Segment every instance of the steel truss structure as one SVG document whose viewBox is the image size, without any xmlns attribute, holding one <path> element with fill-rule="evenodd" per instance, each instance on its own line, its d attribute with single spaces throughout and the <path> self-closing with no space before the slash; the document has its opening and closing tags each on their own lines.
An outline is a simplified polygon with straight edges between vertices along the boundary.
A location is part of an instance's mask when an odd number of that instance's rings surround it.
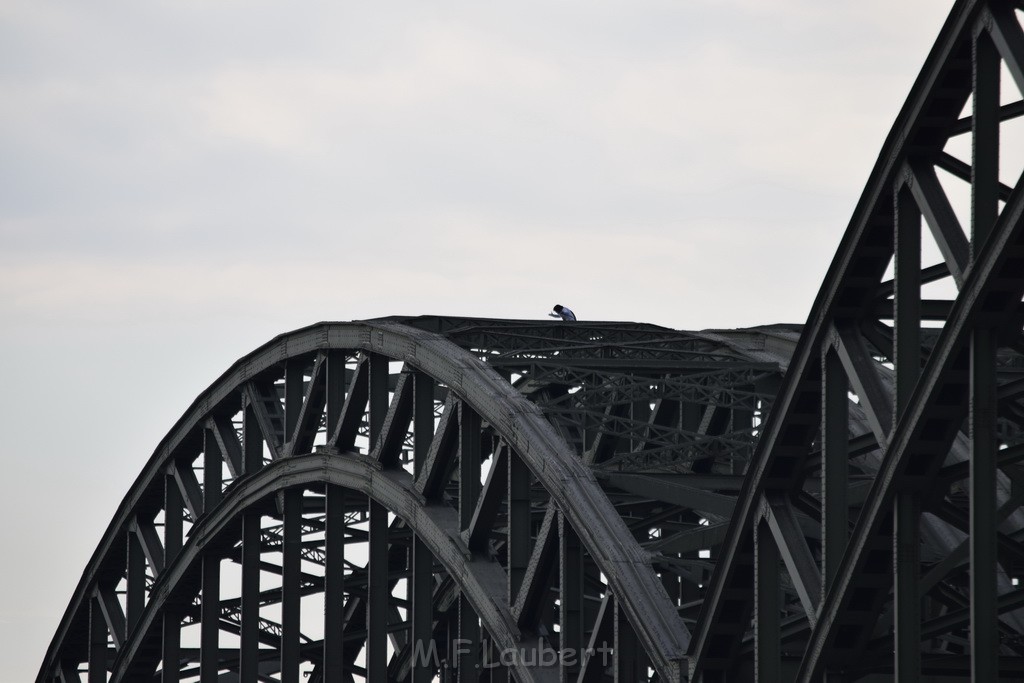
<svg viewBox="0 0 1024 683">
<path fill-rule="evenodd" d="M 758 680 L 859 680 L 875 675 L 885 680 L 916 681 L 924 676 L 979 681 L 1024 680 L 1022 590 L 1017 585 L 1022 550 L 1020 412 L 1021 299 L 1024 294 L 1024 187 L 1000 160 L 1002 134 L 1024 110 L 1024 41 L 1018 3 L 965 1 L 956 3 L 882 151 L 814 305 L 758 445 L 704 600 L 690 649 L 691 676 L 702 681 L 731 681 L 738 661 L 749 661 Z M 959 183 L 970 193 L 969 211 L 959 218 L 954 202 Z M 793 583 L 798 601 L 773 589 L 780 578 Z M 864 414 L 861 426 L 849 421 L 851 394 Z M 928 240 L 934 243 L 938 264 L 922 262 Z M 801 517 L 814 521 L 814 535 L 799 529 Z M 743 651 L 748 640 L 754 647 L 749 660 Z"/>
<path fill-rule="evenodd" d="M 328 681 L 360 679 L 425 681 L 456 674 L 459 680 L 602 680 L 607 676 L 680 680 L 701 589 L 713 567 L 698 551 L 720 542 L 751 456 L 759 419 L 781 382 L 781 361 L 798 336 L 788 328 L 690 335 L 649 325 L 419 318 L 320 324 L 277 338 L 237 363 L 199 398 L 166 437 L 123 502 L 81 581 L 40 674 L 40 680 L 219 680 L 230 671 L 240 680 Z"/>
<path fill-rule="evenodd" d="M 87 567 L 42 664 L 38 681 L 415 681 L 869 681 L 1024 680 L 1024 452 L 1024 190 L 999 142 L 1024 110 L 1024 41 L 1020 2 L 962 0 L 955 5 L 884 147 L 805 325 L 689 333 L 633 323 L 563 323 L 430 317 L 319 324 L 280 336 L 236 363 L 194 402 L 157 448 L 122 503 Z"/>
</svg>

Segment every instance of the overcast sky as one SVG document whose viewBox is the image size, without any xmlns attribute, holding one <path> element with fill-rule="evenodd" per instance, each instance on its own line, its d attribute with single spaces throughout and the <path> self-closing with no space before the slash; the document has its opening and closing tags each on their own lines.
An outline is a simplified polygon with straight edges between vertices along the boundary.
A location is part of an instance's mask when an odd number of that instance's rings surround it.
<svg viewBox="0 0 1024 683">
<path fill-rule="evenodd" d="M 173 1 L 134 3 L 1 0 L 0 9 L 0 367 L 0 458 L 2 462 L 0 647 L 4 681 L 31 680 L 83 569 L 117 505 L 163 434 L 196 395 L 233 361 L 275 334 L 314 322 L 410 313 L 543 318 L 555 302 L 569 305 L 584 320 L 639 320 L 688 329 L 803 321 L 886 134 L 952 2 L 936 0 L 863 0 L 839 3 L 804 0 L 591 0 L 417 3 Z"/>
</svg>

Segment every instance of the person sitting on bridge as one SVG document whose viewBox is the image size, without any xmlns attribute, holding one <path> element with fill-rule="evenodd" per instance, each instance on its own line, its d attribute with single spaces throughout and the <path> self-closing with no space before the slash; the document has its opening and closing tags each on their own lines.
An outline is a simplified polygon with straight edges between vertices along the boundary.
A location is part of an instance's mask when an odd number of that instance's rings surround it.
<svg viewBox="0 0 1024 683">
<path fill-rule="evenodd" d="M 576 321 L 577 319 L 572 310 L 559 304 L 556 304 L 549 316 L 553 317 L 557 317 L 564 321 Z"/>
</svg>

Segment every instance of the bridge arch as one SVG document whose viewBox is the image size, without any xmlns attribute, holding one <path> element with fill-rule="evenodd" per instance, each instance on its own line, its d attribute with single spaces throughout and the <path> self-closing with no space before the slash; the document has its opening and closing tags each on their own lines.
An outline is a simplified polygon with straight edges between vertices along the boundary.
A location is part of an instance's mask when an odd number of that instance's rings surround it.
<svg viewBox="0 0 1024 683">
<path fill-rule="evenodd" d="M 412 641 L 442 642 L 460 680 L 509 675 L 521 680 L 798 680 L 914 680 L 931 673 L 980 681 L 1024 678 L 1023 510 L 1024 368 L 1024 183 L 1000 160 L 1021 152 L 1000 136 L 1024 111 L 1024 82 L 1022 6 L 1009 0 L 958 0 L 879 156 L 805 325 L 688 333 L 632 323 L 552 323 L 431 317 L 320 324 L 280 336 L 232 366 L 176 423 L 123 501 L 87 568 L 43 663 L 39 681 L 146 678 L 216 680 L 222 670 L 249 682 L 264 677 L 296 682 L 303 661 L 315 682 L 353 675 L 374 680 L 431 680 L 437 667 L 412 665 Z M 522 661 L 491 671 L 477 669 L 492 648 L 587 650 L 611 642 L 611 660 L 559 661 L 557 670 Z M 307 592 L 323 593 L 322 638 L 303 638 L 298 605 Z M 222 598 L 220 565 L 226 558 L 241 568 L 239 597 Z M 947 180 L 970 192 L 970 207 L 955 206 Z M 953 154 L 959 136 L 970 136 L 970 158 Z M 199 627 L 199 649 L 180 640 L 188 627 Z M 925 263 L 923 240 L 933 241 L 938 263 Z M 263 616 L 266 604 L 280 605 L 280 624 Z M 240 636 L 237 647 L 221 648 L 223 632 Z M 455 654 L 456 639 L 481 644 Z M 350 545 L 366 557 L 345 560 Z M 264 585 L 263 569 L 282 577 Z"/>
<path fill-rule="evenodd" d="M 387 498 L 374 488 L 352 487 L 409 523 L 432 553 L 452 552 L 451 542 L 422 512 L 445 500 L 458 511 L 462 557 L 473 573 L 442 563 L 495 645 L 537 649 L 554 642 L 574 642 L 581 651 L 601 636 L 642 653 L 629 667 L 650 666 L 666 679 L 681 677 L 688 630 L 652 565 L 652 557 L 619 516 L 584 457 L 569 447 L 543 411 L 478 357 L 417 322 L 321 323 L 277 338 L 237 362 L 195 401 L 164 439 L 122 503 L 87 568 L 48 654 L 39 679 L 75 678 L 80 667 L 97 670 L 112 666 L 117 680 L 128 680 L 157 668 L 164 657 L 154 639 L 156 611 L 177 584 L 168 573 L 184 548 L 192 548 L 191 561 L 176 570 L 183 576 L 196 570 L 197 545 L 182 544 L 179 512 L 190 534 L 200 534 L 222 505 L 233 505 L 264 470 L 287 477 L 288 466 L 315 458 L 355 462 L 376 486 L 389 481 L 387 473 L 409 477 L 413 487 L 404 498 Z M 582 589 L 577 588 L 576 615 L 570 598 L 559 597 L 562 620 L 576 629 L 575 641 L 565 633 L 556 641 L 542 624 L 552 558 L 527 547 L 537 539 L 576 559 L 580 581 L 583 555 L 607 588 L 597 625 L 582 627 Z M 673 355 L 667 340 L 678 333 L 652 328 L 633 334 L 641 356 Z M 483 480 L 479 460 L 462 472 L 463 451 L 498 464 L 509 472 Z M 509 528 L 517 523 L 527 536 L 518 538 L 506 528 L 498 553 L 486 545 L 498 515 Z M 522 664 L 515 667 L 519 679 L 542 678 L 551 673 Z M 202 612 L 202 590 L 191 582 L 192 602 L 178 610 Z M 733 353 L 721 340 L 686 338 L 685 342 Z M 523 589 L 508 588 L 502 600 L 496 577 L 513 575 Z M 236 615 L 235 631 L 246 633 L 245 617 Z M 645 349 L 653 331 L 662 350 Z M 570 586 L 562 559 L 558 584 Z M 493 594 L 483 601 L 482 580 Z M 417 410 L 430 414 L 416 425 Z M 253 616 L 249 630 L 262 623 Z M 539 494 L 544 515 L 537 515 Z M 587 668 L 576 662 L 573 673 Z M 473 583 L 480 570 L 487 576 Z"/>
</svg>

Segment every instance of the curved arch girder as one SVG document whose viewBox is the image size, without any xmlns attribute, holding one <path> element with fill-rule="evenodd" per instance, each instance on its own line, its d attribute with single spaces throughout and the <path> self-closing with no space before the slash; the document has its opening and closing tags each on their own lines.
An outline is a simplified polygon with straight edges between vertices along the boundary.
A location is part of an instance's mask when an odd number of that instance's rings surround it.
<svg viewBox="0 0 1024 683">
<path fill-rule="evenodd" d="M 539 410 L 472 355 L 436 335 L 391 323 L 349 324 L 324 323 L 276 338 L 237 363 L 198 398 L 165 438 L 126 497 L 83 576 L 41 670 L 40 681 L 60 667 L 62 645 L 69 633 L 80 628 L 92 590 L 100 577 L 112 571 L 111 559 L 122 556 L 125 534 L 140 509 L 149 504 L 164 482 L 164 474 L 174 474 L 177 460 L 190 457 L 203 447 L 196 440 L 200 431 L 209 425 L 210 416 L 255 378 L 282 363 L 299 356 L 336 349 L 358 350 L 404 361 L 435 378 L 472 406 L 518 454 L 558 505 L 604 574 L 655 668 L 664 679 L 679 679 L 687 632 L 650 567 L 650 557 L 639 546 L 608 503 L 592 474 L 566 447 Z M 185 500 L 187 506 L 195 507 L 195 501 Z"/>
<path fill-rule="evenodd" d="M 514 650 L 523 647 L 521 635 L 507 606 L 493 600 L 494 593 L 503 591 L 507 579 L 501 566 L 490 562 L 473 562 L 461 539 L 457 512 L 442 505 L 424 506 L 410 475 L 404 471 L 381 469 L 377 463 L 355 454 L 338 455 L 319 453 L 279 460 L 238 481 L 215 511 L 201 519 L 193 529 L 188 543 L 155 584 L 150 599 L 133 635 L 120 651 L 110 681 L 135 680 L 152 674 L 153 661 L 147 662 L 139 669 L 136 657 L 147 645 L 147 640 L 159 639 L 159 616 L 166 603 L 180 586 L 196 579 L 205 548 L 237 537 L 242 514 L 249 509 L 272 501 L 274 495 L 290 488 L 301 488 L 316 484 L 331 484 L 365 494 L 405 521 L 470 599 L 491 636 L 503 649 Z M 536 655 L 516 659 L 519 681 L 558 681 L 558 668 L 523 665 L 538 661 Z"/>
</svg>

